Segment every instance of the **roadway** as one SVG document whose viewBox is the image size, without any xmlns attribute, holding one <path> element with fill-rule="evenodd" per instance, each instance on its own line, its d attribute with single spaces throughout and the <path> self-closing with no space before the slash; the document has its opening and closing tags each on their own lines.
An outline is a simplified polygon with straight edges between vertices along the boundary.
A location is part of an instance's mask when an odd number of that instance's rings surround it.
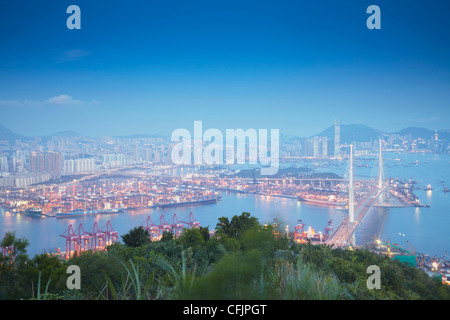
<svg viewBox="0 0 450 320">
<path fill-rule="evenodd" d="M 390 185 L 386 184 L 382 189 L 375 189 L 363 200 L 358 203 L 355 207 L 355 221 L 351 222 L 349 221 L 348 214 L 346 215 L 340 225 L 332 236 L 326 242 L 327 245 L 331 245 L 335 247 L 341 247 L 346 246 L 350 244 L 350 239 L 355 232 L 358 226 L 363 220 L 365 216 L 369 210 L 373 205 L 379 197 Z"/>
<path fill-rule="evenodd" d="M 262 182 L 271 181 L 282 181 L 286 182 L 298 181 L 302 182 L 305 181 L 309 181 L 336 182 L 336 181 L 343 182 L 349 182 L 348 178 L 292 178 L 288 177 L 276 178 L 263 178 L 259 177 L 255 180 L 258 181 Z M 253 178 L 247 178 L 231 177 L 229 178 L 241 181 L 254 181 L 255 179 Z M 365 179 L 354 179 L 354 182 L 367 182 L 372 183 L 376 180 L 375 179 L 371 180 Z"/>
</svg>

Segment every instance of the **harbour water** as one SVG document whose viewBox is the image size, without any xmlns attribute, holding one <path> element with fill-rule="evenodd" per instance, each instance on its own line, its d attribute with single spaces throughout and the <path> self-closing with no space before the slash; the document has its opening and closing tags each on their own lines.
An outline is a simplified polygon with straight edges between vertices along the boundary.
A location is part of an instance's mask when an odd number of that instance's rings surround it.
<svg viewBox="0 0 450 320">
<path fill-rule="evenodd" d="M 342 218 L 343 211 L 337 211 L 333 208 L 313 206 L 302 203 L 292 199 L 233 193 L 223 193 L 221 201 L 214 204 L 149 209 L 138 209 L 111 214 L 91 215 L 82 217 L 66 218 L 59 219 L 46 217 L 36 217 L 23 214 L 12 214 L 0 208 L 0 235 L 8 231 L 16 231 L 16 236 L 27 238 L 30 242 L 28 253 L 32 255 L 60 247 L 63 252 L 65 248 L 65 238 L 58 236 L 64 233 L 71 223 L 75 230 L 81 222 L 87 232 L 96 221 L 101 228 L 110 219 L 113 227 L 121 236 L 136 226 L 143 225 L 149 214 L 154 223 L 159 224 L 159 219 L 162 213 L 167 222 L 172 223 L 173 214 L 177 215 L 178 220 L 188 220 L 188 216 L 191 211 L 202 226 L 209 226 L 210 230 L 215 228 L 219 218 L 225 216 L 231 218 L 235 215 L 239 215 L 245 211 L 256 217 L 261 224 L 271 224 L 276 218 L 283 229 L 286 224 L 292 229 L 296 224 L 298 219 L 302 219 L 305 224 L 323 232 L 329 219 L 333 219 L 337 227 Z"/>
<path fill-rule="evenodd" d="M 142 225 L 150 214 L 154 223 L 158 223 L 160 215 L 164 214 L 165 220 L 171 223 L 175 213 L 179 220 L 186 220 L 191 211 L 202 226 L 207 226 L 211 229 L 215 228 L 219 217 L 226 216 L 230 218 L 243 212 L 249 212 L 258 219 L 260 223 L 272 223 L 275 218 L 280 222 L 283 229 L 287 224 L 291 232 L 299 219 L 308 226 L 315 228 L 316 232 L 323 231 L 329 219 L 333 220 L 333 225 L 337 228 L 345 212 L 334 207 L 312 205 L 292 199 L 244 194 L 224 193 L 221 201 L 215 204 L 125 211 L 117 213 L 58 219 L 47 217 L 35 217 L 23 214 L 14 214 L 0 208 L 0 236 L 9 231 L 16 231 L 16 236 L 26 238 L 31 242 L 27 252 L 32 255 L 58 248 L 65 249 L 65 239 L 61 236 L 72 223 L 74 230 L 81 223 L 87 232 L 96 220 L 101 227 L 109 220 L 114 228 L 122 236 L 135 226 Z M 422 203 L 429 203 L 431 208 L 372 208 L 356 232 L 357 245 L 370 241 L 379 234 L 383 240 L 388 240 L 408 249 L 407 239 L 417 252 L 441 256 L 450 251 L 450 193 L 443 193 L 444 186 L 450 187 L 450 156 L 446 155 L 385 153 L 385 176 L 416 180 L 418 186 L 424 188 L 429 184 L 433 187 L 433 191 L 414 190 Z M 377 177 L 377 161 L 368 161 L 368 167 L 355 167 L 355 176 Z M 330 171 L 344 176 L 347 169 L 345 163 L 341 167 L 316 168 L 320 171 Z"/>
<path fill-rule="evenodd" d="M 387 177 L 398 177 L 406 179 L 412 178 L 422 190 L 413 190 L 422 204 L 430 204 L 429 208 L 422 207 L 392 208 L 388 209 L 374 208 L 363 224 L 360 229 L 360 242 L 367 239 L 368 235 L 373 234 L 374 225 L 380 226 L 384 223 L 381 220 L 386 218 L 380 237 L 384 240 L 399 244 L 403 248 L 409 249 L 408 240 L 415 251 L 432 255 L 443 256 L 450 251 L 450 192 L 444 193 L 444 187 L 450 188 L 450 155 L 412 154 L 401 155 L 393 153 L 386 153 L 386 159 L 401 159 L 402 165 L 393 165 L 394 161 L 386 161 L 385 172 Z M 431 192 L 424 190 L 429 184 L 432 188 Z"/>
</svg>

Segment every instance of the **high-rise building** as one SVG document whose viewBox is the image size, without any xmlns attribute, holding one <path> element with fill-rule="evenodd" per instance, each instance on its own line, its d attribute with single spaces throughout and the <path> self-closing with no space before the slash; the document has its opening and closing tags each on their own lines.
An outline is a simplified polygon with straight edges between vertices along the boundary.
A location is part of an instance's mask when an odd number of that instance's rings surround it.
<svg viewBox="0 0 450 320">
<path fill-rule="evenodd" d="M 71 159 L 66 159 L 68 160 L 64 160 L 64 164 L 63 169 L 64 173 L 71 173 L 75 172 L 75 160 Z"/>
<path fill-rule="evenodd" d="M 8 163 L 8 158 L 5 156 L 0 156 L 0 172 L 8 172 L 9 168 Z"/>
<path fill-rule="evenodd" d="M 125 155 L 123 154 L 106 154 L 104 155 L 103 156 L 103 166 L 104 168 L 108 168 L 124 166 L 126 162 Z"/>
<path fill-rule="evenodd" d="M 313 139 L 313 155 L 314 157 L 318 157 L 319 155 L 319 137 L 317 136 L 316 135 Z"/>
<path fill-rule="evenodd" d="M 145 162 L 152 162 L 154 157 L 153 156 L 153 145 L 147 145 L 144 150 L 144 158 Z"/>
<path fill-rule="evenodd" d="M 160 149 L 156 149 L 154 152 L 154 162 L 156 163 L 160 163 L 161 161 L 161 153 Z"/>
<path fill-rule="evenodd" d="M 322 137 L 322 155 L 326 157 L 328 156 L 328 138 L 326 137 Z"/>
<path fill-rule="evenodd" d="M 334 142 L 334 155 L 337 156 L 340 154 L 340 120 L 338 119 L 335 120 L 334 133 L 334 137 L 335 135 Z"/>
<path fill-rule="evenodd" d="M 168 144 L 166 156 L 166 161 L 164 162 L 168 163 L 171 163 L 172 161 L 171 154 L 174 146 L 175 145 L 171 144 L 169 146 Z"/>
<path fill-rule="evenodd" d="M 28 171 L 31 172 L 46 173 L 50 173 L 52 179 L 59 179 L 61 176 L 61 154 L 54 152 L 32 152 L 29 157 L 28 162 Z"/>
<path fill-rule="evenodd" d="M 95 171 L 96 167 L 95 166 L 95 161 L 92 157 L 87 159 L 69 159 L 64 161 L 64 166 L 63 170 L 66 174 L 78 172 L 91 172 Z"/>
</svg>

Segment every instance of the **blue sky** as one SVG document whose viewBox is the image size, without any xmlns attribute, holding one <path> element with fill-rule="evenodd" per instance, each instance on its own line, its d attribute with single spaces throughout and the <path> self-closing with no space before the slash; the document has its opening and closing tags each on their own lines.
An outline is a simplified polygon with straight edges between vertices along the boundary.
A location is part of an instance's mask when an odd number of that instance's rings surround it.
<svg viewBox="0 0 450 320">
<path fill-rule="evenodd" d="M 0 123 L 18 133 L 29 135 L 45 135 L 59 131 L 72 130 L 92 136 L 150 133 L 170 134 L 176 128 L 193 129 L 193 120 L 203 120 L 203 128 L 233 128 L 280 129 L 280 133 L 304 136 L 316 134 L 332 124 L 336 117 L 344 124 L 361 123 L 386 131 L 395 131 L 408 126 L 420 126 L 432 129 L 450 129 L 450 3 L 446 1 L 372 1 L 356 0 L 334 1 L 284 1 L 223 0 L 205 1 L 138 0 L 118 1 L 53 0 L 54 1 L 0 2 Z M 375 4 L 381 8 L 381 30 L 370 30 L 366 28 L 367 6 Z M 81 30 L 67 30 L 67 7 L 73 3 L 81 8 Z"/>
</svg>

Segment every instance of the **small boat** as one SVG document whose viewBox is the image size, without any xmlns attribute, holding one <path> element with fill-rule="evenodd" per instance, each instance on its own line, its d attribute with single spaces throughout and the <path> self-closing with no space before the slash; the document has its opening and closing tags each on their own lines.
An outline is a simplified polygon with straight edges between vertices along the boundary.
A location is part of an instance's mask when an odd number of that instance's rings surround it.
<svg viewBox="0 0 450 320">
<path fill-rule="evenodd" d="M 425 190 L 427 191 L 431 191 L 432 189 L 431 185 L 429 184 Z"/>
</svg>

